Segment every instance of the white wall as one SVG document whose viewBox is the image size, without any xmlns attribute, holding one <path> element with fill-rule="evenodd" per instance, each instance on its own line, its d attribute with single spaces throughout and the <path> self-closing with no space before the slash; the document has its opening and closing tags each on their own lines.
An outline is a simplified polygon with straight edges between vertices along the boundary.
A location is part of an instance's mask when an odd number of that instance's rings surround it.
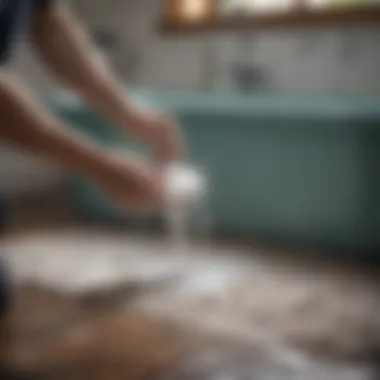
<svg viewBox="0 0 380 380">
<path fill-rule="evenodd" d="M 258 65 L 269 71 L 270 81 L 273 88 L 279 91 L 292 91 L 296 90 L 341 93 L 380 93 L 380 76 L 377 71 L 380 66 L 380 27 L 359 28 L 320 30 L 274 31 L 251 32 L 251 48 L 245 51 L 245 59 Z M 138 82 L 144 85 L 158 87 L 198 87 L 202 80 L 202 53 L 212 40 L 217 53 L 214 58 L 218 64 L 215 69 L 216 83 L 219 88 L 230 88 L 232 85 L 229 74 L 229 66 L 238 56 L 242 33 L 225 33 L 207 37 L 196 36 L 179 38 L 159 36 L 155 30 L 162 2 L 158 0 L 121 1 L 117 0 L 82 0 L 78 3 L 78 14 L 93 28 L 107 25 L 119 35 L 131 37 L 138 42 L 142 57 L 141 70 Z"/>
<path fill-rule="evenodd" d="M 299 91 L 329 93 L 380 93 L 380 77 L 377 72 L 380 64 L 380 51 L 379 47 L 380 35 L 380 28 L 369 27 L 364 29 L 351 28 L 343 30 L 334 29 L 324 30 L 282 31 L 252 33 L 252 50 L 246 55 L 249 61 L 267 70 L 269 74 L 272 86 L 276 91 Z M 228 87 L 232 85 L 226 73 L 226 69 L 236 56 L 239 35 L 229 35 L 219 42 L 220 71 L 219 81 Z"/>
<path fill-rule="evenodd" d="M 75 4 L 75 10 L 79 16 L 92 31 L 101 28 L 107 28 L 126 41 L 133 39 L 141 55 L 141 62 L 140 73 L 137 79 L 139 84 L 156 87 L 198 87 L 201 65 L 200 59 L 199 59 L 202 47 L 202 42 L 200 38 L 187 38 L 186 41 L 181 40 L 160 38 L 156 33 L 155 28 L 157 16 L 162 2 L 158 0 L 107 0 L 107 2 L 100 0 L 82 0 Z M 117 60 L 117 54 L 123 55 L 123 45 L 119 52 L 115 52 L 113 59 Z"/>
</svg>

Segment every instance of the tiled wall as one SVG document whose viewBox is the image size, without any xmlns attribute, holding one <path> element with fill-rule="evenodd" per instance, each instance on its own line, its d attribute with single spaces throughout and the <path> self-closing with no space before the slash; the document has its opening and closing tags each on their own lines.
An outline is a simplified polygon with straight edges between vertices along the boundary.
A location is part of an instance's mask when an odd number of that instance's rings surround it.
<svg viewBox="0 0 380 380">
<path fill-rule="evenodd" d="M 239 58 L 264 71 L 265 79 L 263 85 L 278 91 L 313 91 L 335 93 L 380 93 L 380 28 L 367 28 L 363 29 L 355 28 L 340 30 L 310 30 L 282 32 L 271 32 L 251 33 L 251 44 L 244 53 L 241 42 L 242 36 L 226 37 L 219 42 L 220 66 L 218 83 L 227 87 L 231 86 L 231 77 L 226 69 Z"/>
<path fill-rule="evenodd" d="M 199 87 L 204 81 L 205 53 L 210 53 L 213 70 L 213 78 L 216 88 L 231 88 L 236 85 L 231 76 L 233 64 L 240 60 L 254 66 L 253 69 L 263 76 L 257 83 L 258 87 L 270 88 L 279 91 L 311 91 L 339 93 L 380 93 L 380 27 L 320 30 L 274 31 L 252 31 L 243 35 L 239 33 L 225 33 L 208 37 L 193 36 L 184 38 L 169 38 L 160 36 L 155 32 L 154 28 L 160 9 L 160 0 L 147 0 L 131 1 L 109 0 L 106 4 L 101 0 L 83 0 L 77 4 L 79 13 L 91 28 L 105 27 L 112 30 L 121 40 L 120 52 L 114 51 L 113 58 L 119 68 L 123 66 L 123 55 L 127 54 L 123 41 L 134 41 L 133 49 L 137 50 L 139 69 L 128 79 L 144 85 L 159 87 Z"/>
</svg>

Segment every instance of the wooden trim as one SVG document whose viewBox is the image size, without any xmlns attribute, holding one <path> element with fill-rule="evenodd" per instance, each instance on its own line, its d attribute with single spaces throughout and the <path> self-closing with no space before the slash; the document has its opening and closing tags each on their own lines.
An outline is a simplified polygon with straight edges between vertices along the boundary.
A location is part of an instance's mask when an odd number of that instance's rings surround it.
<svg viewBox="0 0 380 380">
<path fill-rule="evenodd" d="M 196 22 L 185 23 L 180 21 L 167 18 L 160 20 L 159 25 L 159 31 L 166 34 L 199 33 L 199 32 L 231 30 L 246 28 L 286 28 L 309 27 L 342 26 L 376 23 L 380 24 L 380 6 L 369 6 L 361 8 L 339 10 L 317 11 L 303 10 L 293 11 L 289 13 L 243 17 L 239 16 L 233 16 L 224 18 L 215 16 L 209 19 Z"/>
</svg>

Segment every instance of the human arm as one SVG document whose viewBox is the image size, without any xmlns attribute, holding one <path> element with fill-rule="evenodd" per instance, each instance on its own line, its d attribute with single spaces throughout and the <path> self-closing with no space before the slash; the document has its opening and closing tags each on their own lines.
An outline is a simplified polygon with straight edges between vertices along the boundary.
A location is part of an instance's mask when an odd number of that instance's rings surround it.
<svg viewBox="0 0 380 380">
<path fill-rule="evenodd" d="M 66 127 L 46 111 L 26 88 L 14 78 L 6 73 L 0 73 L 0 136 L 16 147 L 75 172 L 84 175 L 95 183 L 106 192 L 109 197 L 124 207 L 132 209 L 148 208 L 157 206 L 160 196 L 159 181 L 154 171 L 130 158 L 120 157 L 99 147 L 87 140 L 80 134 L 68 131 Z"/>
<path fill-rule="evenodd" d="M 84 28 L 66 7 L 59 5 L 40 8 L 32 24 L 31 33 L 32 39 L 37 50 L 50 69 L 67 85 L 81 95 L 88 105 L 99 111 L 113 121 L 125 131 L 130 133 L 149 146 L 152 147 L 158 158 L 166 161 L 179 159 L 182 154 L 182 143 L 179 132 L 173 120 L 163 116 L 143 111 L 130 100 L 120 82 L 112 73 L 105 61 L 91 44 Z"/>
</svg>

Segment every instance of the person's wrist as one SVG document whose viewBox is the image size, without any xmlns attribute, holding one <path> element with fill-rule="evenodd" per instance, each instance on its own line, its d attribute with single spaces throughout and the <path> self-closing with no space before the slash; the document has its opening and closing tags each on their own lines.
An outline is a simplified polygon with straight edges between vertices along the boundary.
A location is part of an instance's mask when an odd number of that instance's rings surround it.
<svg viewBox="0 0 380 380">
<path fill-rule="evenodd" d="M 105 149 L 97 148 L 93 148 L 87 151 L 83 151 L 76 163 L 76 169 L 92 180 L 98 181 L 108 172 L 110 167 L 109 160 L 109 153 Z"/>
<path fill-rule="evenodd" d="M 149 121 L 149 117 L 146 112 L 138 108 L 134 108 L 128 110 L 124 115 L 122 119 L 122 124 L 129 133 L 133 134 L 137 138 L 144 143 L 151 144 L 152 140 L 153 131 L 151 125 Z"/>
</svg>

